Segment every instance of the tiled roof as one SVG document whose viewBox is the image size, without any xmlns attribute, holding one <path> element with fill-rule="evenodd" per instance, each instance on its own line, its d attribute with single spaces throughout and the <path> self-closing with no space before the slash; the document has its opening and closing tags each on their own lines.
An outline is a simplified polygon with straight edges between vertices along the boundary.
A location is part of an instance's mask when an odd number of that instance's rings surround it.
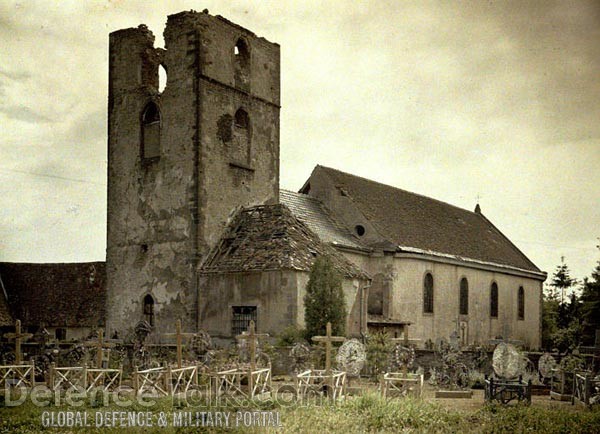
<svg viewBox="0 0 600 434">
<path fill-rule="evenodd" d="M 349 277 L 368 278 L 368 276 L 333 248 L 323 242 L 307 226 L 297 219 L 285 205 L 276 204 L 245 208 L 239 211 L 227 228 L 219 244 L 215 247 L 202 267 L 202 272 L 237 272 L 284 269 L 309 271 L 317 256 L 326 254 L 331 256 L 335 267 L 342 275 Z"/>
<path fill-rule="evenodd" d="M 308 226 L 321 240 L 325 242 L 353 248 L 363 248 L 357 238 L 346 228 L 337 222 L 325 209 L 320 201 L 313 197 L 308 195 L 285 190 L 280 190 L 280 202 L 288 207 L 296 217 Z"/>
<path fill-rule="evenodd" d="M 8 297 L 8 301 L 14 319 L 20 319 L 25 326 L 38 326 L 42 323 L 50 327 L 95 327 L 103 323 L 105 315 L 106 285 L 105 267 L 105 262 L 83 263 L 43 264 L 19 263 L 0 263 L 0 272 Z"/>
<path fill-rule="evenodd" d="M 5 326 L 9 326 L 14 324 L 14 322 L 11 314 L 9 308 L 4 291 L 2 283 L 1 274 L 0 277 L 0 327 Z"/>
<path fill-rule="evenodd" d="M 482 214 L 465 210 L 443 202 L 323 166 L 317 166 L 315 171 L 319 170 L 326 174 L 336 187 L 343 190 L 383 238 L 401 247 L 414 248 L 483 262 L 503 265 L 536 272 L 541 271 Z"/>
</svg>

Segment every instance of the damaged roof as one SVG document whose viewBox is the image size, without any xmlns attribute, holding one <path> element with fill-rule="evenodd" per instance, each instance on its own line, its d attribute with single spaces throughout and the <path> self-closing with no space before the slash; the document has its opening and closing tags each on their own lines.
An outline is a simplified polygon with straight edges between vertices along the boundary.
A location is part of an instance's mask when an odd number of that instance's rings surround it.
<svg viewBox="0 0 600 434">
<path fill-rule="evenodd" d="M 326 210 L 320 200 L 311 196 L 282 189 L 280 192 L 280 202 L 288 207 L 296 217 L 304 223 L 325 242 L 337 245 L 359 249 L 363 247 L 355 236 L 346 228 L 334 219 Z"/>
<path fill-rule="evenodd" d="M 25 326 L 38 326 L 42 323 L 50 327 L 96 327 L 103 324 L 105 315 L 106 285 L 105 262 L 100 262 L 82 263 L 37 264 L 27 263 L 0 263 L 0 275 L 7 293 L 10 310 L 14 319 L 20 319 Z"/>
<path fill-rule="evenodd" d="M 364 216 L 375 228 L 381 237 L 406 251 L 417 249 L 423 253 L 434 252 L 483 262 L 503 265 L 529 271 L 540 272 L 539 268 L 532 262 L 480 212 L 471 212 L 437 200 L 323 166 L 317 166 L 314 171 L 322 171 L 330 179 L 334 186 L 348 196 Z"/>
<path fill-rule="evenodd" d="M 326 244 L 312 231 L 292 214 L 288 207 L 282 204 L 274 204 L 241 209 L 227 227 L 221 240 L 211 252 L 200 270 L 204 272 L 236 272 L 286 269 L 290 270 L 309 271 L 316 258 L 320 255 L 329 255 L 336 269 L 345 277 L 368 279 L 368 275 L 354 265 L 332 247 Z"/>
</svg>

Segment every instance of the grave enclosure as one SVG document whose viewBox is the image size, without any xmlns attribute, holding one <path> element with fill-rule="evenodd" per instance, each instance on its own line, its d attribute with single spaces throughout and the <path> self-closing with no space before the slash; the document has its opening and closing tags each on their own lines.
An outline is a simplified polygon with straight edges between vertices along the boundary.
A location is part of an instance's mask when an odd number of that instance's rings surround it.
<svg viewBox="0 0 600 434">
<path fill-rule="evenodd" d="M 493 367 L 494 374 L 486 377 L 484 385 L 485 400 L 507 404 L 513 402 L 531 402 L 532 384 L 530 367 L 534 364 L 511 345 L 504 342 L 498 343 L 492 359 L 486 351 L 465 352 L 445 341 L 434 351 L 413 349 L 417 341 L 409 340 L 408 331 L 399 339 L 390 338 L 389 365 L 376 380 L 358 379 L 365 370 L 368 357 L 365 345 L 357 340 L 333 335 L 329 324 L 324 335 L 313 337 L 313 346 L 298 345 L 292 350 L 280 348 L 276 351 L 269 350 L 268 335 L 257 334 L 252 321 L 246 331 L 237 336 L 237 347 L 219 350 L 211 348 L 210 335 L 184 332 L 180 320 L 175 323 L 171 333 L 161 334 L 169 343 L 147 345 L 145 333 L 140 333 L 135 342 L 124 343 L 121 339 L 105 339 L 102 329 L 84 342 L 56 346 L 46 341 L 32 342 L 33 335 L 23 332 L 17 320 L 14 331 L 4 335 L 10 340 L 11 354 L 4 353 L 2 358 L 16 361 L 0 366 L 0 388 L 30 388 L 37 384 L 46 384 L 53 390 L 65 391 L 72 388 L 87 391 L 128 391 L 134 395 L 177 396 L 193 392 L 211 399 L 234 397 L 249 399 L 272 395 L 277 386 L 293 393 L 297 399 L 323 398 L 334 401 L 369 390 L 378 390 L 387 400 L 410 395 L 421 397 L 427 381 L 440 389 L 440 397 L 457 398 L 460 391 L 466 397 L 471 397 L 470 390 L 459 381 L 466 370 L 480 369 L 480 375 Z M 553 398 L 589 406 L 597 404 L 600 393 L 600 376 L 580 370 L 572 373 L 561 370 L 553 355 L 534 355 L 539 360 L 537 378 L 551 385 Z M 283 378 L 279 376 L 275 388 L 271 360 L 284 353 L 288 369 Z M 45 360 L 48 349 L 61 355 L 52 360 Z M 39 351 L 34 357 L 24 356 L 24 347 L 31 353 L 35 345 Z M 146 330 L 145 324 L 141 324 L 139 330 Z M 136 356 L 145 353 L 145 359 Z"/>
</svg>

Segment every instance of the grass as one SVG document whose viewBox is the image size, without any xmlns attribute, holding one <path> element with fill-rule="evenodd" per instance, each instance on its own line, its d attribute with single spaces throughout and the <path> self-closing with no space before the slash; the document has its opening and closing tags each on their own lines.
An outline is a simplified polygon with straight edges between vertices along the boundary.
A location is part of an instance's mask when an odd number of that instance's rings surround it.
<svg viewBox="0 0 600 434">
<path fill-rule="evenodd" d="M 300 433 L 313 432 L 341 432 L 345 434 L 372 432 L 437 433 L 473 432 L 478 433 L 572 433 L 583 434 L 600 432 L 600 409 L 573 411 L 573 409 L 529 407 L 520 405 L 507 407 L 495 406 L 485 406 L 478 410 L 466 412 L 447 409 L 435 403 L 412 398 L 386 400 L 375 394 L 366 394 L 358 397 L 352 397 L 338 404 L 304 405 L 293 404 L 284 406 L 269 402 L 258 403 L 254 402 L 247 405 L 233 405 L 217 408 L 209 408 L 211 412 L 221 411 L 234 413 L 240 409 L 259 410 L 271 410 L 279 412 L 283 428 L 266 430 L 272 432 Z M 136 404 L 125 409 L 112 404 L 106 407 L 97 406 L 73 407 L 62 406 L 36 407 L 28 400 L 25 404 L 15 407 L 7 407 L 0 404 L 0 432 L 21 433 L 41 432 L 41 416 L 43 411 L 87 411 L 91 420 L 95 411 L 150 411 L 156 415 L 163 411 L 170 414 L 176 411 L 197 410 L 193 408 L 176 406 L 169 399 L 161 399 L 149 408 Z M 113 431 L 140 433 L 152 432 L 169 433 L 199 431 L 196 429 L 169 426 L 148 428 L 120 428 L 113 430 L 91 427 L 70 431 L 95 433 Z M 265 428 L 212 429 L 212 432 L 264 432 Z M 49 432 L 70 432 L 64 428 L 49 430 Z"/>
</svg>

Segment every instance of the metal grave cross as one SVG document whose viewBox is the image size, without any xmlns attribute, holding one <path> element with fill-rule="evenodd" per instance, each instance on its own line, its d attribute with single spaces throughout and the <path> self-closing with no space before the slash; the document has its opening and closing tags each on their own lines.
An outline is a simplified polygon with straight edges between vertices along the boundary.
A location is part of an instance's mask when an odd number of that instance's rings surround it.
<svg viewBox="0 0 600 434">
<path fill-rule="evenodd" d="M 255 323 L 251 319 L 247 332 L 236 336 L 236 339 L 241 340 L 248 340 L 249 350 L 250 366 L 250 370 L 248 378 L 249 386 L 249 396 L 252 396 L 253 392 L 254 383 L 253 374 L 256 368 L 255 363 L 256 353 L 256 349 L 257 339 L 270 336 L 267 334 L 257 334 L 255 328 Z"/>
<path fill-rule="evenodd" d="M 182 368 L 182 361 L 183 357 L 182 354 L 183 342 L 183 338 L 187 338 L 192 337 L 196 333 L 182 332 L 181 318 L 176 321 L 176 333 L 167 333 L 162 335 L 164 336 L 171 337 L 176 336 L 177 356 L 177 368 Z"/>
<path fill-rule="evenodd" d="M 312 340 L 321 344 L 325 344 L 326 349 L 325 374 L 327 377 L 327 381 L 329 388 L 329 393 L 332 393 L 332 381 L 333 379 L 331 373 L 331 359 L 330 355 L 332 347 L 332 342 L 344 342 L 346 338 L 339 336 L 332 336 L 332 330 L 331 323 L 327 321 L 326 330 L 326 336 L 316 336 L 312 337 Z"/>
<path fill-rule="evenodd" d="M 89 341 L 85 342 L 84 345 L 90 347 L 96 347 L 96 368 L 102 368 L 104 349 L 108 349 L 114 346 L 114 344 L 104 339 L 104 333 L 103 329 L 98 329 L 98 335 L 97 340 Z"/>
<path fill-rule="evenodd" d="M 27 333 L 21 333 L 21 321 L 16 319 L 15 326 L 15 333 L 5 333 L 4 336 L 8 339 L 15 339 L 15 364 L 20 365 L 22 361 L 21 345 L 23 341 L 27 340 L 33 336 L 33 334 Z"/>
</svg>

